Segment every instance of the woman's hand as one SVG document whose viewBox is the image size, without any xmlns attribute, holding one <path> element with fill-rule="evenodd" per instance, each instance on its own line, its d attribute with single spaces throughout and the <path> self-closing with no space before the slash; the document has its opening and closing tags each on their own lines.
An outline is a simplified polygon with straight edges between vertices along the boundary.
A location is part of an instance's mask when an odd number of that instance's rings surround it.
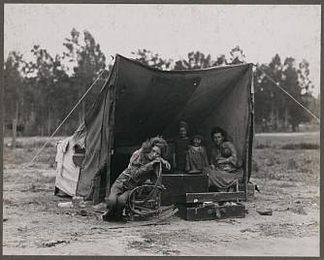
<svg viewBox="0 0 324 260">
<path fill-rule="evenodd" d="M 228 163 L 229 162 L 228 159 L 224 158 L 221 158 L 217 160 L 217 163 L 220 164 Z"/>
<path fill-rule="evenodd" d="M 161 161 L 164 166 L 168 171 L 169 169 L 170 171 L 171 167 L 170 163 L 166 160 L 162 158 L 160 158 Z"/>
<path fill-rule="evenodd" d="M 152 161 L 151 162 L 152 166 L 153 165 L 157 163 L 162 163 L 163 166 L 168 170 L 172 169 L 171 168 L 171 166 L 169 162 L 164 159 L 160 157 L 158 158 L 157 158 Z"/>
</svg>

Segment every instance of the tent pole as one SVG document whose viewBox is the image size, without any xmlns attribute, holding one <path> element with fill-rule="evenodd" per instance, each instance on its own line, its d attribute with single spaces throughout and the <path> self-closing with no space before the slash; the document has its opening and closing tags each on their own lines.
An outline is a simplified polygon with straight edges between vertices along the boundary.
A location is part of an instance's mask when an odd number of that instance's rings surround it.
<svg viewBox="0 0 324 260">
<path fill-rule="evenodd" d="M 109 108 L 113 110 L 110 114 L 109 123 L 109 148 L 108 153 L 109 151 L 109 157 L 107 161 L 106 170 L 105 175 L 106 173 L 106 187 L 105 196 L 105 200 L 106 202 L 110 194 L 111 167 L 111 160 L 114 150 L 114 148 L 112 144 L 114 142 L 114 138 L 115 118 L 115 113 L 116 101 L 117 91 L 116 86 L 114 83 L 112 89 L 110 89 L 111 94 L 110 99 L 110 104 L 112 104 L 113 105 Z M 115 76 L 114 81 L 116 81 L 116 78 L 118 74 L 119 68 L 118 63 L 117 65 L 115 74 L 111 77 Z"/>
<path fill-rule="evenodd" d="M 246 155 L 246 163 L 244 181 L 244 185 L 245 199 L 247 202 L 248 198 L 248 184 L 252 169 L 252 149 L 253 145 L 254 127 L 254 78 L 253 73 L 252 71 L 251 75 L 250 96 L 249 110 L 248 130 L 247 139 L 246 146 L 247 144 Z"/>
<path fill-rule="evenodd" d="M 78 106 L 85 98 L 90 91 L 101 76 L 105 70 L 103 70 L 98 76 L 88 89 L 79 100 L 68 114 L 63 120 L 60 124 L 52 134 L 49 138 L 49 139 L 53 137 L 55 135 L 65 122 L 75 110 Z M 29 165 L 33 163 L 38 156 L 43 150 L 50 141 L 51 140 L 49 140 L 44 143 L 44 144 L 36 154 L 33 158 L 27 165 Z"/>
</svg>

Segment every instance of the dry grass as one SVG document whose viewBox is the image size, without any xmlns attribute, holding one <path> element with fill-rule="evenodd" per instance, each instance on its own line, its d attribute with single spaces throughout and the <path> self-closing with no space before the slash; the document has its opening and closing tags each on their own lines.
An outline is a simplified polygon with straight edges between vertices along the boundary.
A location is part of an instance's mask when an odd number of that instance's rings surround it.
<svg viewBox="0 0 324 260">
<path fill-rule="evenodd" d="M 48 142 L 46 146 L 47 147 L 56 147 L 58 141 L 62 140 L 63 139 L 67 137 L 58 136 L 60 137 L 55 137 L 49 138 L 51 137 L 44 137 L 36 136 L 34 137 L 18 137 L 16 140 L 16 148 L 37 148 L 42 146 L 47 142 Z M 12 138 L 8 137 L 5 137 L 4 140 L 4 146 L 10 148 L 11 146 Z"/>
<path fill-rule="evenodd" d="M 189 222 L 174 217 L 169 225 L 143 228 L 132 228 L 117 230 L 106 230 L 108 225 L 121 225 L 117 223 L 102 223 L 98 214 L 90 206 L 84 209 L 88 215 L 82 214 L 78 208 L 66 209 L 58 207 L 58 203 L 69 199 L 53 196 L 54 186 L 55 170 L 52 166 L 56 152 L 55 146 L 50 146 L 44 149 L 39 158 L 32 167 L 23 168 L 22 166 L 29 162 L 47 138 L 18 138 L 23 147 L 15 149 L 4 147 L 4 212 L 3 239 L 4 243 L 3 248 L 5 254 L 41 254 L 45 255 L 52 254 L 86 255 L 90 254 L 117 255 L 203 255 L 207 253 L 217 255 L 227 253 L 227 255 L 246 253 L 248 247 L 252 255 L 282 255 L 291 251 L 291 244 L 295 245 L 297 255 L 313 254 L 318 248 L 319 198 L 320 153 L 319 149 L 280 149 L 283 145 L 319 144 L 319 134 L 290 136 L 274 135 L 257 135 L 254 144 L 260 148 L 253 151 L 253 164 L 252 181 L 257 184 L 261 192 L 256 192 L 254 200 L 245 203 L 249 213 L 242 219 L 236 220 Z M 257 213 L 257 208 L 272 208 L 273 216 L 262 216 Z M 49 248 L 42 246 L 63 241 L 70 241 Z M 60 137 L 50 141 L 56 142 Z M 306 238 L 301 243 L 300 238 Z M 308 244 L 304 241 L 314 241 Z M 278 244 L 273 243 L 279 239 Z M 263 245 L 267 245 L 267 251 Z"/>
<path fill-rule="evenodd" d="M 312 132 L 308 133 L 278 133 L 260 134 L 256 134 L 254 140 L 254 148 L 259 149 L 275 148 L 284 149 L 285 146 L 292 147 L 301 147 L 302 150 L 304 146 L 309 149 L 311 149 L 307 147 L 312 147 L 312 149 L 318 149 L 320 145 L 320 132 Z"/>
<path fill-rule="evenodd" d="M 282 146 L 281 149 L 294 150 L 300 149 L 301 150 L 315 150 L 320 149 L 320 145 L 315 143 L 297 143 L 295 144 L 287 144 Z"/>
</svg>

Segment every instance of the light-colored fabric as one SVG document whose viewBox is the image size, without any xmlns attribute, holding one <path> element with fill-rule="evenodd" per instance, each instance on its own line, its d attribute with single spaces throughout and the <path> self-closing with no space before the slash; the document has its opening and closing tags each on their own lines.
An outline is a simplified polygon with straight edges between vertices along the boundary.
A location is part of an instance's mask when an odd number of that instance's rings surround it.
<svg viewBox="0 0 324 260">
<path fill-rule="evenodd" d="M 71 196 L 75 196 L 76 194 L 77 183 L 79 177 L 80 167 L 78 167 L 74 164 L 73 159 L 75 141 L 72 136 L 68 138 L 63 140 L 58 143 L 57 148 L 56 160 L 57 164 L 55 186 L 67 194 Z"/>
<path fill-rule="evenodd" d="M 56 170 L 58 175 L 62 175 L 63 163 L 64 154 L 66 153 L 69 143 L 69 139 L 71 138 L 67 138 L 67 139 L 62 140 L 58 142 L 57 147 L 57 152 L 55 160 L 57 164 Z"/>
</svg>

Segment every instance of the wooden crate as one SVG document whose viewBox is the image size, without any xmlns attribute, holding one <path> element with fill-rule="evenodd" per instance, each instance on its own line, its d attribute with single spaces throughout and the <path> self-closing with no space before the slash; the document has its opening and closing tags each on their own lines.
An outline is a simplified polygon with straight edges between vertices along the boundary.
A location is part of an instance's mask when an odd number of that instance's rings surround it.
<svg viewBox="0 0 324 260">
<path fill-rule="evenodd" d="M 255 184 L 251 183 L 248 183 L 247 188 L 247 199 L 248 201 L 252 201 L 254 199 L 255 193 Z M 245 185 L 244 183 L 240 183 L 239 186 L 239 191 L 244 191 L 244 185 Z"/>
<path fill-rule="evenodd" d="M 195 193 L 188 193 L 181 195 L 178 196 L 174 199 L 176 204 L 201 204 L 207 202 L 213 202 L 236 201 L 240 201 L 245 200 L 245 193 L 242 191 L 238 192 L 215 192 Z"/>
<path fill-rule="evenodd" d="M 179 210 L 178 215 L 183 219 L 192 221 L 201 220 L 226 219 L 224 218 L 241 218 L 245 217 L 246 212 L 245 205 L 238 203 L 226 203 L 220 206 L 214 203 L 207 203 L 194 206 L 178 205 Z"/>
<path fill-rule="evenodd" d="M 166 189 L 162 193 L 162 205 L 169 205 L 175 203 L 178 197 L 182 197 L 187 193 L 191 193 L 208 192 L 208 176 L 204 174 L 162 174 L 162 183 Z"/>
</svg>

